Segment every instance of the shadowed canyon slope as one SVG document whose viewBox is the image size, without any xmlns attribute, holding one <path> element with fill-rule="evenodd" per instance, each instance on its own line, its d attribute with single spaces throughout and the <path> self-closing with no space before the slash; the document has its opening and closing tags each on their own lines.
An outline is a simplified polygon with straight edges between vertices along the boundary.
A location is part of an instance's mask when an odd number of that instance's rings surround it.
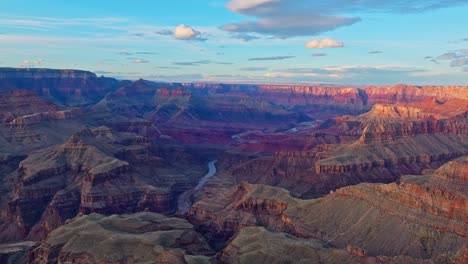
<svg viewBox="0 0 468 264">
<path fill-rule="evenodd" d="M 405 255 L 419 259 L 438 258 L 451 251 L 450 259 L 466 248 L 467 218 L 468 158 L 465 156 L 444 165 L 431 174 L 415 176 L 404 176 L 398 182 L 389 184 L 362 184 L 343 188 L 322 198 L 313 200 L 302 200 L 291 197 L 289 193 L 283 189 L 261 185 L 242 183 L 229 188 L 217 187 L 216 181 L 212 183 L 213 188 L 207 188 L 189 212 L 189 219 L 211 238 L 225 241 L 232 236 L 243 236 L 242 227 L 263 225 L 271 230 L 286 232 L 297 237 L 306 238 L 318 238 L 338 248 L 345 249 L 349 246 L 362 249 L 367 255 L 376 257 L 380 255 L 391 256 Z"/>
<path fill-rule="evenodd" d="M 0 262 L 39 263 L 250 263 L 253 258 L 259 263 L 463 263 L 467 252 L 468 86 L 414 86 L 406 85 L 358 87 L 195 83 L 163 83 L 144 80 L 128 81 L 98 76 L 88 71 L 70 70 L 0 68 Z M 181 202 L 185 210 L 177 210 Z"/>
<path fill-rule="evenodd" d="M 2 239 L 15 239 L 28 236 L 33 239 L 39 239 L 68 219 L 73 217 L 78 213 L 88 213 L 95 212 L 107 214 L 124 213 L 147 210 L 158 212 L 170 212 L 174 210 L 177 194 L 196 183 L 197 176 L 203 172 L 196 164 L 172 166 L 170 162 L 154 154 L 147 138 L 131 133 L 116 133 L 106 127 L 100 127 L 90 130 L 89 128 L 75 134 L 64 144 L 31 154 L 19 164 L 13 188 L 9 196 L 10 200 L 2 212 L 8 221 L 2 225 L 1 234 Z M 190 159 L 190 155 L 181 153 L 184 159 Z"/>
<path fill-rule="evenodd" d="M 132 215 L 115 215 L 108 217 L 97 214 L 82 216 L 69 221 L 63 226 L 52 232 L 46 240 L 30 254 L 30 263 L 63 263 L 67 262 L 76 263 L 173 263 L 211 263 L 210 258 L 214 253 L 203 237 L 194 230 L 192 225 L 183 219 L 166 217 L 159 214 L 145 212 Z"/>
</svg>

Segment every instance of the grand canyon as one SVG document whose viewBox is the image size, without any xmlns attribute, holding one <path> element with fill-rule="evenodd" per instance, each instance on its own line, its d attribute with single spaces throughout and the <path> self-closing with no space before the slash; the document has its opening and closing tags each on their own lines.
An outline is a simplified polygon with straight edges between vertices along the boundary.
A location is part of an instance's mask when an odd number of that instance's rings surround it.
<svg viewBox="0 0 468 264">
<path fill-rule="evenodd" d="M 191 83 L 160 83 L 143 80 L 128 81 L 96 76 L 93 72 L 70 70 L 0 68 L 1 104 L 0 148 L 1 158 L 1 200 L 0 249 L 2 262 L 43 263 L 250 263 L 254 260 L 277 263 L 464 263 L 467 257 L 468 127 L 468 86 L 412 86 L 408 85 L 353 87 L 278 85 L 246 85 Z"/>
<path fill-rule="evenodd" d="M 0 264 L 468 264 L 468 0 L 261 0 L 81 1 L 18 0 L 0 2 Z"/>
</svg>

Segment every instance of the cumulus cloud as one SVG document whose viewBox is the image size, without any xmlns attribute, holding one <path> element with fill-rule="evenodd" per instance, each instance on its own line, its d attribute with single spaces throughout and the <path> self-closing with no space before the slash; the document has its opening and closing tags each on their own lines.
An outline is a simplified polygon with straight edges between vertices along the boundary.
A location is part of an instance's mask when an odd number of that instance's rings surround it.
<svg viewBox="0 0 468 264">
<path fill-rule="evenodd" d="M 326 38 L 322 39 L 315 39 L 310 41 L 306 43 L 305 47 L 308 49 L 313 49 L 332 48 L 337 48 L 344 47 L 344 43 L 343 42 L 334 40 L 330 38 Z"/>
<path fill-rule="evenodd" d="M 201 32 L 196 30 L 193 28 L 189 26 L 182 24 L 178 26 L 177 26 L 174 32 L 174 36 L 176 39 L 180 39 L 187 40 L 194 39 L 201 35 Z"/>
<path fill-rule="evenodd" d="M 295 58 L 295 56 L 273 56 L 269 57 L 258 57 L 250 58 L 249 61 L 262 61 L 279 60 L 283 60 L 293 58 Z"/>
<path fill-rule="evenodd" d="M 144 59 L 136 58 L 132 60 L 132 63 L 137 64 L 149 63 L 151 61 Z"/>
<path fill-rule="evenodd" d="M 462 3 L 467 0 L 399 0 L 386 1 L 366 0 L 357 1 L 355 0 L 332 0 L 322 1 L 300 0 L 231 0 L 226 4 L 226 8 L 236 13 L 247 17 L 247 19 L 222 26 L 221 28 L 227 31 L 234 32 L 257 33 L 269 35 L 280 38 L 285 38 L 297 36 L 309 36 L 328 31 L 341 27 L 351 25 L 362 20 L 359 16 L 352 14 L 360 14 L 368 12 L 401 13 L 418 12 L 450 6 Z"/>
</svg>

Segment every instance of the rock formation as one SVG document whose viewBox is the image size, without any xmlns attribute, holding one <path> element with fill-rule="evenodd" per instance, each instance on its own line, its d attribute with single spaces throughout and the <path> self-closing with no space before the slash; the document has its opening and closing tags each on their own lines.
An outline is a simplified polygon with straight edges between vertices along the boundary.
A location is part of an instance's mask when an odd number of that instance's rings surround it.
<svg viewBox="0 0 468 264">
<path fill-rule="evenodd" d="M 0 68 L 0 244 L 0 261 L 28 261 L 32 263 L 82 262 L 231 263 L 249 263 L 254 257 L 258 262 L 349 263 L 463 263 L 467 255 L 467 161 L 468 149 L 468 86 L 439 87 L 406 85 L 357 87 L 324 85 L 270 85 L 202 83 L 159 83 L 146 80 L 120 81 L 77 70 L 27 69 Z M 208 180 L 201 190 L 193 190 L 205 172 L 208 160 L 216 160 L 216 175 Z M 175 210 L 180 195 L 189 208 L 188 213 Z"/>
<path fill-rule="evenodd" d="M 264 226 L 271 230 L 286 232 L 300 238 L 317 238 L 339 249 L 346 249 L 355 255 L 396 257 L 402 254 L 416 259 L 445 258 L 455 262 L 457 254 L 463 251 L 466 246 L 467 221 L 468 157 L 465 156 L 442 166 L 432 174 L 402 177 L 398 182 L 389 184 L 363 184 L 343 188 L 323 198 L 312 200 L 302 200 L 291 197 L 289 193 L 283 189 L 266 186 L 243 183 L 232 188 L 208 188 L 203 192 L 190 211 L 190 220 L 212 240 L 225 241 L 247 226 Z M 231 250 L 228 245 L 226 255 Z"/>
<path fill-rule="evenodd" d="M 98 77 L 91 72 L 76 70 L 61 70 L 47 69 L 25 68 L 0 68 L 0 87 L 4 90 L 29 90 L 34 92 L 57 103 L 72 106 L 80 106 L 95 103 L 103 97 L 107 93 L 117 88 L 120 82 L 112 78 Z"/>
<path fill-rule="evenodd" d="M 210 258 L 214 253 L 203 237 L 194 231 L 192 225 L 183 219 L 166 217 L 162 215 L 148 212 L 143 212 L 131 215 L 115 215 L 107 217 L 99 214 L 94 214 L 78 217 L 69 221 L 63 226 L 52 232 L 30 255 L 28 263 L 40 264 L 45 263 L 64 263 L 68 262 L 77 263 L 153 263 L 211 263 Z"/>
<path fill-rule="evenodd" d="M 10 200 L 3 210 L 3 215 L 9 221 L 2 225 L 1 236 L 3 240 L 13 240 L 28 236 L 34 239 L 39 239 L 68 219 L 73 217 L 78 213 L 88 213 L 97 212 L 106 214 L 125 213 L 146 210 L 158 212 L 169 212 L 174 211 L 177 195 L 187 187 L 195 184 L 197 179 L 195 175 L 202 174 L 192 163 L 192 168 L 183 169 L 183 164 L 171 169 L 166 160 L 152 154 L 147 138 L 130 133 L 116 133 L 106 127 L 100 127 L 92 130 L 86 129 L 73 135 L 65 144 L 32 154 L 20 163 L 14 182 L 14 188 L 10 196 Z"/>
</svg>

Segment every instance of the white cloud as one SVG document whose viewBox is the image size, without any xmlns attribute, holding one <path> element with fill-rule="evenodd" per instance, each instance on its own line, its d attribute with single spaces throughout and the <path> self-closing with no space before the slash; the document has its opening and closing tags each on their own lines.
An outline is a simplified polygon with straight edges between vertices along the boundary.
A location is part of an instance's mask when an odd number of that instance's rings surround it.
<svg viewBox="0 0 468 264">
<path fill-rule="evenodd" d="M 122 25 L 129 22 L 124 19 L 111 17 L 95 18 L 65 18 L 43 17 L 3 17 L 0 19 L 0 23 L 3 27 L 12 28 L 39 30 L 48 30 L 66 27 L 67 26 L 75 26 L 94 27 L 108 29 L 118 29 L 120 24 Z"/>
<path fill-rule="evenodd" d="M 139 64 L 145 63 L 149 63 L 151 61 L 144 59 L 134 59 L 132 62 L 132 63 Z"/>
<path fill-rule="evenodd" d="M 232 0 L 226 4 L 226 7 L 231 10 L 234 11 L 239 11 L 251 8 L 264 4 L 272 2 L 274 2 L 277 0 Z"/>
<path fill-rule="evenodd" d="M 334 40 L 330 38 L 327 38 L 323 39 L 315 39 L 310 41 L 306 43 L 305 48 L 309 49 L 313 49 L 332 48 L 337 48 L 344 47 L 344 43 L 343 42 Z"/>
<path fill-rule="evenodd" d="M 460 49 L 445 53 L 435 58 L 438 60 L 450 60 L 450 66 L 453 67 L 460 67 L 468 65 L 468 49 Z"/>
<path fill-rule="evenodd" d="M 44 61 L 42 58 L 37 58 L 39 59 L 31 60 L 24 60 L 22 64 L 21 63 L 20 67 L 33 67 L 42 65 Z"/>
<path fill-rule="evenodd" d="M 268 78 L 287 79 L 295 81 L 315 81 L 338 80 L 345 82 L 360 82 L 365 81 L 371 83 L 373 82 L 378 83 L 379 79 L 384 80 L 392 80 L 396 77 L 401 77 L 408 78 L 417 74 L 423 73 L 427 71 L 421 69 L 393 66 L 333 66 L 335 67 L 319 68 L 291 68 L 272 71 L 265 73 L 264 77 Z"/>
<path fill-rule="evenodd" d="M 337 28 L 354 24 L 362 20 L 360 15 L 373 12 L 384 13 L 417 13 L 430 10 L 464 4 L 467 0 L 394 0 L 390 1 L 376 0 L 327 0 L 323 1 L 315 0 L 232 0 L 227 3 L 226 8 L 248 18 L 228 24 L 221 27 L 222 29 L 230 32 L 257 33 L 281 38 L 285 38 L 299 36 L 311 36 L 319 33 L 333 30 Z"/>
<path fill-rule="evenodd" d="M 174 37 L 178 39 L 191 39 L 195 38 L 201 34 L 202 33 L 189 26 L 182 24 L 178 26 L 177 26 L 174 32 Z"/>
<path fill-rule="evenodd" d="M 466 58 L 462 58 L 454 60 L 450 63 L 451 68 L 452 67 L 459 67 L 468 65 L 468 57 L 464 57 Z"/>
</svg>

